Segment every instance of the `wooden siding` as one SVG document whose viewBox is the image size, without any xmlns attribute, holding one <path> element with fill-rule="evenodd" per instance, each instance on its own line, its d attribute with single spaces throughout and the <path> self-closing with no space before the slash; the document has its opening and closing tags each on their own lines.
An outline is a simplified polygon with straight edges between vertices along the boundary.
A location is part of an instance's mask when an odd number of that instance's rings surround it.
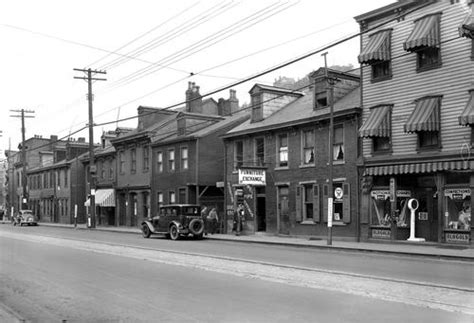
<svg viewBox="0 0 474 323">
<path fill-rule="evenodd" d="M 462 143 L 470 140 L 470 128 L 459 126 L 458 119 L 469 98 L 468 90 L 474 88 L 474 64 L 471 58 L 471 41 L 465 38 L 459 38 L 458 28 L 468 12 L 468 6 L 464 3 L 451 4 L 447 1 L 440 1 L 406 16 L 405 20 L 398 22 L 392 22 L 382 28 L 393 28 L 392 39 L 392 80 L 371 83 L 371 66 L 364 66 L 363 71 L 363 122 L 367 119 L 370 107 L 379 104 L 394 104 L 392 118 L 392 147 L 394 156 L 412 154 L 416 151 L 417 135 L 404 133 L 403 126 L 415 107 L 414 100 L 427 95 L 443 95 L 441 106 L 441 151 L 445 153 L 454 153 L 459 151 Z M 421 72 L 416 72 L 416 54 L 403 51 L 403 43 L 409 35 L 414 25 L 413 21 L 427 14 L 442 12 L 440 21 L 441 37 L 441 67 L 427 71 Z M 371 139 L 363 138 L 363 157 L 371 157 Z M 368 40 L 369 33 L 363 36 L 362 42 L 364 47 Z"/>
</svg>

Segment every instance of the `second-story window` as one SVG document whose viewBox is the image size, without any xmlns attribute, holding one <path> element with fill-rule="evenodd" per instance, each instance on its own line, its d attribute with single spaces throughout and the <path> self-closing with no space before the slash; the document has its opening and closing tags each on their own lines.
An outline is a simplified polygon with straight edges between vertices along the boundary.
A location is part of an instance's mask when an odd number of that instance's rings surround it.
<svg viewBox="0 0 474 323">
<path fill-rule="evenodd" d="M 174 149 L 170 149 L 168 152 L 168 170 L 170 171 L 174 171 L 175 169 L 175 153 Z"/>
<path fill-rule="evenodd" d="M 391 35 L 392 29 L 387 29 L 385 30 L 381 30 L 369 35 L 367 43 L 358 57 L 359 63 L 371 65 L 372 81 L 386 80 L 391 77 Z"/>
<path fill-rule="evenodd" d="M 109 179 L 113 179 L 114 175 L 114 169 L 113 160 L 110 160 L 109 163 Z"/>
<path fill-rule="evenodd" d="M 333 151 L 333 160 L 336 161 L 344 161 L 344 134 L 343 130 L 344 130 L 342 126 L 335 126 L 334 129 Z"/>
<path fill-rule="evenodd" d="M 288 136 L 289 135 L 285 134 L 283 135 L 279 135 L 278 138 L 278 166 L 281 167 L 287 167 L 288 165 Z"/>
<path fill-rule="evenodd" d="M 236 141 L 234 144 L 234 168 L 237 169 L 243 166 L 243 141 Z"/>
<path fill-rule="evenodd" d="M 315 152 L 315 139 L 314 130 L 307 130 L 302 132 L 302 144 L 303 164 L 305 165 L 314 164 Z"/>
<path fill-rule="evenodd" d="M 265 151 L 264 138 L 256 138 L 255 141 L 255 153 L 256 165 L 259 166 L 264 166 L 265 162 Z"/>
<path fill-rule="evenodd" d="M 106 163 L 102 162 L 100 164 L 100 177 L 101 179 L 105 179 L 106 177 L 106 173 L 105 164 Z"/>
<path fill-rule="evenodd" d="M 176 203 L 176 199 L 175 192 L 173 191 L 169 191 L 169 204 L 173 204 Z"/>
<path fill-rule="evenodd" d="M 130 167 L 131 167 L 130 169 L 132 173 L 136 172 L 136 150 L 137 149 L 133 148 L 131 150 L 131 162 Z"/>
<path fill-rule="evenodd" d="M 149 167 L 149 148 L 148 146 L 144 146 L 143 149 L 143 171 L 148 171 Z"/>
<path fill-rule="evenodd" d="M 159 151 L 159 153 L 158 151 L 156 155 L 157 161 L 157 172 L 159 172 L 159 173 L 163 172 L 163 152 Z"/>
<path fill-rule="evenodd" d="M 186 147 L 181 147 L 181 169 L 184 170 L 188 169 L 188 148 Z"/>
<path fill-rule="evenodd" d="M 124 173 L 125 169 L 125 164 L 124 153 L 125 152 L 121 151 L 119 153 L 119 171 L 120 173 Z"/>
<path fill-rule="evenodd" d="M 428 69 L 433 67 L 437 67 L 441 63 L 440 50 L 439 48 L 433 47 L 426 47 L 417 51 L 417 65 L 418 69 L 422 70 L 423 69 Z"/>
</svg>

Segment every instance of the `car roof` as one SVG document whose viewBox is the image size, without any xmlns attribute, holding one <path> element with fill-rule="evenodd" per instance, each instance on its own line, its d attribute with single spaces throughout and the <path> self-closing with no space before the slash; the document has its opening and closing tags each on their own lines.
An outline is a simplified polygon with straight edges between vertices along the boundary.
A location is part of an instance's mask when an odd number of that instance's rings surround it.
<svg viewBox="0 0 474 323">
<path fill-rule="evenodd" d="M 194 204 L 167 204 L 169 205 L 164 205 L 159 208 L 174 207 L 200 207 L 200 205 Z"/>
<path fill-rule="evenodd" d="M 32 213 L 32 210 L 21 210 L 18 212 L 23 213 Z"/>
</svg>

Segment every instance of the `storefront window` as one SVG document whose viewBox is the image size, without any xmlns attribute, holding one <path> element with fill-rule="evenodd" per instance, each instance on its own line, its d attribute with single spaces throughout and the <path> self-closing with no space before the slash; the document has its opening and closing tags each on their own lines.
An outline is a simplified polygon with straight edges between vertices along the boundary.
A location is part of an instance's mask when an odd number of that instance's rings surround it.
<svg viewBox="0 0 474 323">
<path fill-rule="evenodd" d="M 391 227 L 391 212 L 390 191 L 386 189 L 376 189 L 371 191 L 371 222 L 372 226 Z M 396 222 L 398 227 L 408 227 L 410 220 L 410 212 L 408 208 L 408 201 L 411 197 L 411 192 L 407 190 L 397 190 L 397 197 L 396 206 L 397 213 Z"/>
<path fill-rule="evenodd" d="M 460 230 L 470 230 L 471 224 L 471 195 L 470 197 L 471 190 L 468 188 L 452 188 L 448 189 L 445 189 L 444 193 L 446 198 L 445 221 L 445 228 L 449 229 Z"/>
</svg>

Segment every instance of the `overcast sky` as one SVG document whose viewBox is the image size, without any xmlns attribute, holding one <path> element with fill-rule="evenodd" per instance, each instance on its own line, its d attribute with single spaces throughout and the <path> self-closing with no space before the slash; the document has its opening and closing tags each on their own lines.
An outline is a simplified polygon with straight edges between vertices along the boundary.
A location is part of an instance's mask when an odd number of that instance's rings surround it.
<svg viewBox="0 0 474 323">
<path fill-rule="evenodd" d="M 205 94 L 320 48 L 358 32 L 360 28 L 352 17 L 394 2 L 381 0 L 355 1 L 351 0 L 327 1 L 308 0 L 294 1 L 203 1 L 191 0 L 169 1 L 145 0 L 87 0 L 75 1 L 53 0 L 16 0 L 2 2 L 0 9 L 1 68 L 0 125 L 3 135 L 0 139 L 0 149 L 7 150 L 10 137 L 12 149 L 16 149 L 21 140 L 21 119 L 10 117 L 12 108 L 34 110 L 34 118 L 26 119 L 26 137 L 58 135 L 63 137 L 85 126 L 88 119 L 87 82 L 73 78 L 84 74 L 72 68 L 89 68 L 107 71 L 107 75 L 95 75 L 108 80 L 93 83 L 94 101 L 94 123 L 113 122 L 93 129 L 96 143 L 102 131 L 116 129 L 116 120 L 136 115 L 138 105 L 144 105 L 163 108 L 183 101 L 188 82 L 195 82 Z M 297 79 L 324 65 L 324 60 L 319 53 L 299 62 L 235 87 L 240 103 L 249 102 L 248 92 L 254 83 L 272 84 L 280 75 Z M 358 65 L 359 43 L 358 38 L 328 50 L 328 65 Z M 118 126 L 135 127 L 137 120 L 118 122 Z M 216 100 L 220 97 L 228 98 L 228 90 L 212 95 Z M 71 137 L 89 137 L 85 130 Z"/>
</svg>

